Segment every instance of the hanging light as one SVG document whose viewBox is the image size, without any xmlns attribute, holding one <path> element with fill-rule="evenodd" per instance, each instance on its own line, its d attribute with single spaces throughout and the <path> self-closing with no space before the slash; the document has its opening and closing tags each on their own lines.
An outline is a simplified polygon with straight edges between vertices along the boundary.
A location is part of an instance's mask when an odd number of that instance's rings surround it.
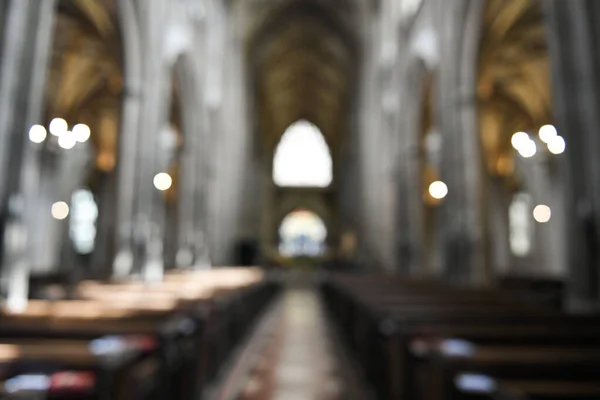
<svg viewBox="0 0 600 400">
<path fill-rule="evenodd" d="M 52 205 L 51 210 L 52 217 L 58 220 L 62 220 L 66 219 L 69 214 L 69 207 L 67 203 L 63 201 L 58 201 L 60 202 L 56 202 Z"/>
<path fill-rule="evenodd" d="M 157 174 L 156 174 L 153 181 L 155 188 L 161 191 L 165 191 L 169 189 L 170 188 L 172 184 L 172 180 L 171 176 L 167 173 L 162 172 Z"/>
<path fill-rule="evenodd" d="M 89 127 L 85 124 L 80 123 L 80 124 L 75 125 L 72 130 L 74 136 L 76 141 L 82 143 L 86 142 L 90 137 L 91 135 L 91 131 Z"/>
<path fill-rule="evenodd" d="M 61 148 L 66 149 L 71 149 L 76 145 L 77 141 L 74 134 L 70 131 L 67 131 L 63 133 L 58 137 L 58 143 Z"/>
<path fill-rule="evenodd" d="M 558 135 L 556 128 L 552 125 L 543 125 L 539 130 L 539 137 L 541 141 L 548 144 L 550 141 Z"/>
<path fill-rule="evenodd" d="M 529 141 L 531 140 L 528 134 L 524 132 L 516 132 L 511 138 L 511 143 L 514 149 L 518 151 L 524 146 L 526 146 Z"/>
<path fill-rule="evenodd" d="M 534 208 L 533 213 L 534 219 L 539 223 L 547 223 L 551 218 L 551 208 L 546 205 L 539 205 Z"/>
<path fill-rule="evenodd" d="M 537 152 L 537 147 L 534 141 L 530 139 L 529 139 L 525 142 L 523 142 L 518 150 L 519 154 L 524 158 L 530 158 L 534 156 Z"/>
<path fill-rule="evenodd" d="M 47 132 L 44 126 L 40 125 L 34 125 L 30 128 L 29 133 L 29 138 L 31 142 L 36 143 L 41 143 L 45 140 L 47 136 Z"/>
<path fill-rule="evenodd" d="M 551 153 L 557 155 L 561 154 L 565 151 L 566 147 L 565 139 L 560 136 L 555 136 L 547 143 L 548 149 Z"/>
<path fill-rule="evenodd" d="M 66 121 L 62 118 L 55 118 L 50 122 L 49 127 L 50 133 L 55 136 L 59 136 L 66 132 L 68 129 L 68 125 Z"/>
<path fill-rule="evenodd" d="M 444 182 L 440 181 L 436 181 L 432 183 L 431 183 L 429 187 L 429 194 L 435 199 L 441 199 L 445 198 L 448 193 L 448 188 L 446 184 Z"/>
</svg>

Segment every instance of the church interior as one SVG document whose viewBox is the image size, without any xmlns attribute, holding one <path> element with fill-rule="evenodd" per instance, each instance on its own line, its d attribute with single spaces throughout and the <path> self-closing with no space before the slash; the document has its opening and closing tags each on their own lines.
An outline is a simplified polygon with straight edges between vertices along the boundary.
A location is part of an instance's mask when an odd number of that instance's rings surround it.
<svg viewBox="0 0 600 400">
<path fill-rule="evenodd" d="M 482 400 L 600 400 L 600 30 L 600 1 L 587 0 L 0 0 L 0 400 Z"/>
</svg>

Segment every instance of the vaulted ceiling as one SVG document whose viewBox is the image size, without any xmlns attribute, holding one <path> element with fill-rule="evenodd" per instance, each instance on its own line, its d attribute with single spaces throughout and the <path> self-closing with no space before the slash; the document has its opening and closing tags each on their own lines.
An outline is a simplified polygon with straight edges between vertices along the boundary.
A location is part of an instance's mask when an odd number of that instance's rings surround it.
<svg viewBox="0 0 600 400">
<path fill-rule="evenodd" d="M 543 16 L 539 0 L 488 0 L 483 23 L 483 34 L 480 46 L 478 92 L 480 111 L 480 129 L 482 142 L 487 155 L 488 167 L 497 174 L 511 177 L 514 168 L 514 153 L 510 143 L 511 135 L 518 131 L 536 132 L 541 126 L 552 122 L 549 68 L 547 41 Z"/>
<path fill-rule="evenodd" d="M 114 0 L 62 0 L 58 3 L 49 73 L 46 90 L 48 120 L 57 117 L 65 118 L 71 127 L 78 122 L 90 126 L 92 133 L 91 139 L 96 150 L 96 164 L 100 170 L 108 171 L 113 169 L 116 161 L 116 151 L 122 88 L 122 48 L 116 13 Z"/>
<path fill-rule="evenodd" d="M 249 45 L 249 58 L 254 75 L 256 100 L 261 133 L 265 135 L 267 146 L 273 148 L 287 127 L 298 120 L 303 119 L 309 120 L 320 128 L 330 146 L 336 146 L 344 130 L 356 71 L 356 46 L 344 23 L 341 12 L 348 12 L 349 2 L 336 2 L 327 6 L 317 1 L 291 1 L 272 7 L 251 34 Z"/>
</svg>

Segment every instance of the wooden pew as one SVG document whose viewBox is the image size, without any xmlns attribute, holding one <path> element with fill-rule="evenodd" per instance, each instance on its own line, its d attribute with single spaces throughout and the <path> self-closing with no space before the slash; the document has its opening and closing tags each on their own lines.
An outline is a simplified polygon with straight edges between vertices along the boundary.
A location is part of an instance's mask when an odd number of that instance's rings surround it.
<svg viewBox="0 0 600 400">
<path fill-rule="evenodd" d="M 263 276 L 247 270 L 240 272 L 231 269 L 227 271 L 195 273 L 177 273 L 166 275 L 164 283 L 154 286 L 150 286 L 133 283 L 121 284 L 102 282 L 82 282 L 75 291 L 76 297 L 88 299 L 83 301 L 70 300 L 59 302 L 30 302 L 29 310 L 23 314 L 11 315 L 5 312 L 0 320 L 0 343 L 19 337 L 89 341 L 108 336 L 144 335 L 154 339 L 158 344 L 158 351 L 161 381 L 167 381 L 156 398 L 198 398 L 205 383 L 215 375 L 230 350 L 250 326 L 253 319 L 274 293 L 273 285 L 265 281 Z M 219 348 L 218 355 L 211 351 Z"/>
<path fill-rule="evenodd" d="M 551 348 L 543 351 L 566 351 L 565 346 L 589 347 L 598 346 L 599 318 L 569 316 L 560 314 L 527 299 L 516 296 L 511 292 L 455 289 L 444 286 L 438 282 L 404 281 L 393 278 L 369 277 L 363 282 L 359 278 L 346 276 L 325 283 L 322 289 L 324 300 L 340 326 L 365 368 L 367 375 L 377 388 L 379 397 L 383 399 L 414 399 L 415 393 L 411 384 L 416 380 L 414 370 L 433 363 L 424 362 L 416 363 L 422 355 L 412 353 L 410 344 L 414 339 L 448 335 L 469 338 L 480 344 L 523 345 L 534 345 L 541 340 Z"/>
<path fill-rule="evenodd" d="M 454 380 L 455 392 L 458 398 L 473 400 L 584 400 L 600 400 L 600 386 L 596 380 L 591 381 L 539 380 L 507 380 L 495 379 L 491 376 L 471 373 L 465 373 L 457 376 Z"/>
<path fill-rule="evenodd" d="M 66 339 L 2 339 L 0 346 L 0 360 L 3 366 L 0 378 L 3 382 L 2 391 L 4 396 L 17 396 L 26 392 L 37 392 L 42 398 L 65 399 L 113 399 L 117 400 L 138 399 L 159 399 L 156 385 L 160 380 L 155 343 L 150 347 L 144 337 L 128 337 L 116 347 L 103 345 L 108 338 L 101 338 L 94 341 Z"/>
<path fill-rule="evenodd" d="M 501 381 L 497 382 L 497 388 L 493 398 L 495 400 L 593 400 L 600 400 L 600 386 L 597 380 L 585 382 L 569 381 L 526 381 L 520 380 L 518 381 Z"/>
</svg>

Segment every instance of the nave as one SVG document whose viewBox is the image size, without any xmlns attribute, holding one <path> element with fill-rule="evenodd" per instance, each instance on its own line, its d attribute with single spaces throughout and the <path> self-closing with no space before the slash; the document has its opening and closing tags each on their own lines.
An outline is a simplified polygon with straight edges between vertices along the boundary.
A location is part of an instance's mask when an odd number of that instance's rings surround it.
<svg viewBox="0 0 600 400">
<path fill-rule="evenodd" d="M 583 0 L 0 0 L 0 400 L 38 399 L 233 400 L 305 399 L 378 400 L 600 400 L 600 252 L 599 82 L 600 1 Z"/>
</svg>

